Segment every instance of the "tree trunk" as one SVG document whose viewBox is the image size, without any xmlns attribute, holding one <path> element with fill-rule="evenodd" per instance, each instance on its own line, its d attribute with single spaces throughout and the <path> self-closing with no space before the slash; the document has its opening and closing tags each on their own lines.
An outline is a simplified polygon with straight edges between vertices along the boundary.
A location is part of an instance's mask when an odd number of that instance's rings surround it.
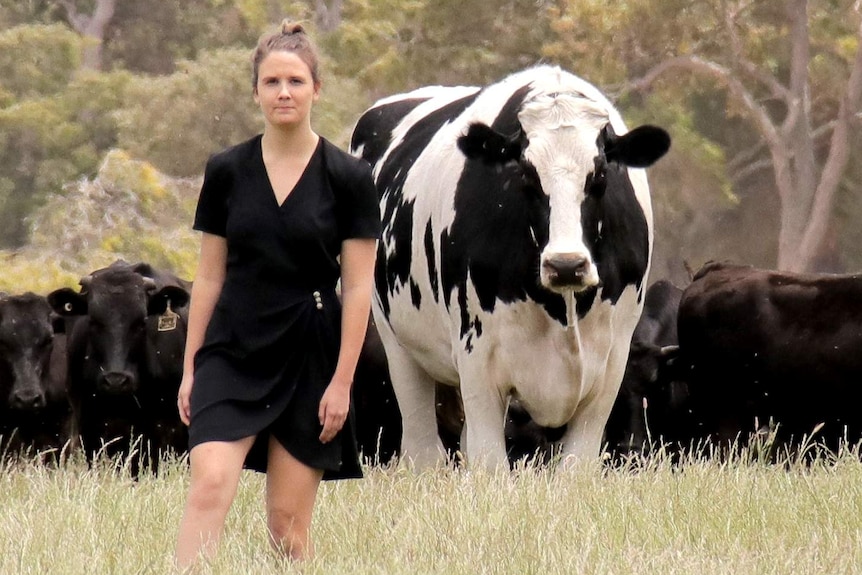
<svg viewBox="0 0 862 575">
<path fill-rule="evenodd" d="M 102 57 L 102 51 L 106 28 L 112 19 L 116 6 L 116 0 L 97 0 L 91 15 L 79 13 L 74 0 L 61 0 L 60 4 L 65 8 L 69 23 L 85 40 L 85 44 L 82 61 L 82 67 L 86 69 L 101 70 L 103 66 Z"/>
<path fill-rule="evenodd" d="M 315 22 L 319 30 L 323 32 L 330 32 L 336 29 L 341 24 L 341 12 L 343 4 L 343 0 L 332 0 L 328 3 L 324 0 L 315 0 Z"/>
</svg>

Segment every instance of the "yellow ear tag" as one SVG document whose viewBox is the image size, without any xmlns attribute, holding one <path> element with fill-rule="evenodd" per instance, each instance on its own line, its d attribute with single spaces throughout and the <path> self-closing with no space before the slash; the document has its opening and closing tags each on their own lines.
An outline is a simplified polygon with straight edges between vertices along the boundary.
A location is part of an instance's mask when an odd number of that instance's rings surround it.
<svg viewBox="0 0 862 575">
<path fill-rule="evenodd" d="M 158 323 L 158 332 L 175 330 L 177 326 L 178 314 L 177 314 L 171 310 L 170 301 L 168 301 L 166 309 L 163 315 L 159 316 Z"/>
</svg>

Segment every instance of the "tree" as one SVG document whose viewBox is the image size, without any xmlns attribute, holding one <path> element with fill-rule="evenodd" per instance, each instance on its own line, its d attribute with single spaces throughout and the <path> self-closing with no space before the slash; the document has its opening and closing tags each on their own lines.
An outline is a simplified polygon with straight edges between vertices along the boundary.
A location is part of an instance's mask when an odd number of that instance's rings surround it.
<svg viewBox="0 0 862 575">
<path fill-rule="evenodd" d="M 850 141 L 862 94 L 862 24 L 859 1 L 851 8 L 848 2 L 817 2 L 806 0 L 785 0 L 783 14 L 777 11 L 776 2 L 756 0 L 713 1 L 715 32 L 721 41 L 696 46 L 690 51 L 671 54 L 631 85 L 637 90 L 647 90 L 660 78 L 672 72 L 684 71 L 704 77 L 726 90 L 735 112 L 748 120 L 756 129 L 768 154 L 780 207 L 777 268 L 795 271 L 814 270 L 828 245 L 837 194 L 851 154 Z M 756 151 L 750 156 L 753 163 L 763 160 Z M 836 7 L 844 18 L 834 18 Z"/>
<path fill-rule="evenodd" d="M 356 78 L 373 98 L 429 84 L 483 84 L 492 82 L 513 71 L 536 63 L 541 57 L 542 40 L 547 31 L 547 10 L 534 0 L 508 0 L 504 2 L 488 2 L 484 0 L 347 0 L 342 9 L 343 25 L 324 38 L 324 46 L 336 64 L 335 72 L 340 76 Z"/>
<path fill-rule="evenodd" d="M 119 145 L 137 159 L 146 159 L 162 172 L 179 177 L 188 177 L 200 174 L 209 154 L 247 138 L 262 129 L 261 119 L 252 99 L 250 53 L 249 49 L 224 49 L 201 54 L 197 61 L 181 61 L 176 72 L 167 76 L 147 77 L 136 77 L 130 88 L 127 106 L 120 112 Z"/>
</svg>

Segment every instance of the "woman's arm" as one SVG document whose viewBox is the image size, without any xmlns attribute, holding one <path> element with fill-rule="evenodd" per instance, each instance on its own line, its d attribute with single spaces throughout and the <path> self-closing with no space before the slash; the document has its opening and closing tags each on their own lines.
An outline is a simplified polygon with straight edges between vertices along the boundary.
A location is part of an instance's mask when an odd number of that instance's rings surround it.
<svg viewBox="0 0 862 575">
<path fill-rule="evenodd" d="M 349 239 L 342 242 L 341 261 L 341 284 L 342 302 L 341 343 L 335 373 L 322 398 L 319 409 L 319 418 L 323 429 L 320 435 L 321 442 L 325 443 L 331 440 L 341 429 L 349 413 L 350 392 L 356 367 L 363 344 L 369 317 L 376 252 L 376 239 Z"/>
<path fill-rule="evenodd" d="M 190 419 L 190 407 L 189 403 L 194 373 L 194 356 L 203 344 L 205 333 L 223 285 L 226 271 L 227 247 L 225 238 L 212 234 L 202 233 L 199 262 L 192 288 L 184 358 L 183 377 L 178 395 L 178 407 L 181 420 L 188 426 Z"/>
</svg>

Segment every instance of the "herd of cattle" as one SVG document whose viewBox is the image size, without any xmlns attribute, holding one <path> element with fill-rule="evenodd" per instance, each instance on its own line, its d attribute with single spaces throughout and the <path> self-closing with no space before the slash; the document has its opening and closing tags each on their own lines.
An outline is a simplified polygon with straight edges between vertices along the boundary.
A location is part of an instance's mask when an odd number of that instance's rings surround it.
<svg viewBox="0 0 862 575">
<path fill-rule="evenodd" d="M 837 449 L 841 441 L 862 441 L 862 419 L 858 414 L 862 360 L 856 351 L 862 342 L 862 276 L 789 274 L 724 263 L 709 263 L 700 270 L 684 290 L 660 279 L 646 290 L 643 310 L 632 340 L 624 378 L 603 433 L 604 450 L 617 461 L 647 454 L 657 446 L 675 451 L 744 443 L 768 427 L 780 446 L 798 445 L 814 432 L 827 448 Z M 101 453 L 108 456 L 127 455 L 135 448 L 145 452 L 144 465 L 157 466 L 159 451 L 185 452 L 187 433 L 176 413 L 175 400 L 181 375 L 189 292 L 189 283 L 144 264 L 115 263 L 82 278 L 80 293 L 64 287 L 47 295 L 0 295 L 0 425 L 4 455 L 11 456 L 23 450 L 54 459 L 68 442 L 82 447 L 89 458 Z M 354 398 L 360 447 L 371 463 L 387 463 L 400 452 L 402 418 L 390 379 L 386 356 L 372 319 L 356 373 Z M 566 430 L 539 426 L 516 398 L 510 398 L 504 426 L 508 460 L 551 456 Z M 438 383 L 435 390 L 436 421 L 439 437 L 450 456 L 460 449 L 464 414 L 458 389 Z"/>
<path fill-rule="evenodd" d="M 660 127 L 642 126 L 629 130 L 608 100 L 594 86 L 560 69 L 540 65 L 483 88 L 430 87 L 380 100 L 358 119 L 350 150 L 371 163 L 380 198 L 383 231 L 378 253 L 372 316 L 353 385 L 359 448 L 371 462 L 385 463 L 398 455 L 426 467 L 459 453 L 469 461 L 495 466 L 530 457 L 567 461 L 598 457 L 603 447 L 613 461 L 648 455 L 657 445 L 674 453 L 716 454 L 766 434 L 774 447 L 796 449 L 813 438 L 830 450 L 862 441 L 862 353 L 862 275 L 792 274 L 712 261 L 699 270 L 683 290 L 662 279 L 646 288 L 653 236 L 649 189 L 644 170 L 668 152 L 671 138 Z M 165 271 L 120 261 L 82 277 L 79 292 L 65 287 L 46 296 L 0 294 L 0 435 L 6 455 L 26 450 L 54 457 L 66 445 L 81 446 L 87 457 L 124 455 L 137 448 L 146 456 L 135 460 L 155 470 L 161 451 L 184 452 L 188 438 L 176 410 L 188 311 L 189 283 Z"/>
</svg>

